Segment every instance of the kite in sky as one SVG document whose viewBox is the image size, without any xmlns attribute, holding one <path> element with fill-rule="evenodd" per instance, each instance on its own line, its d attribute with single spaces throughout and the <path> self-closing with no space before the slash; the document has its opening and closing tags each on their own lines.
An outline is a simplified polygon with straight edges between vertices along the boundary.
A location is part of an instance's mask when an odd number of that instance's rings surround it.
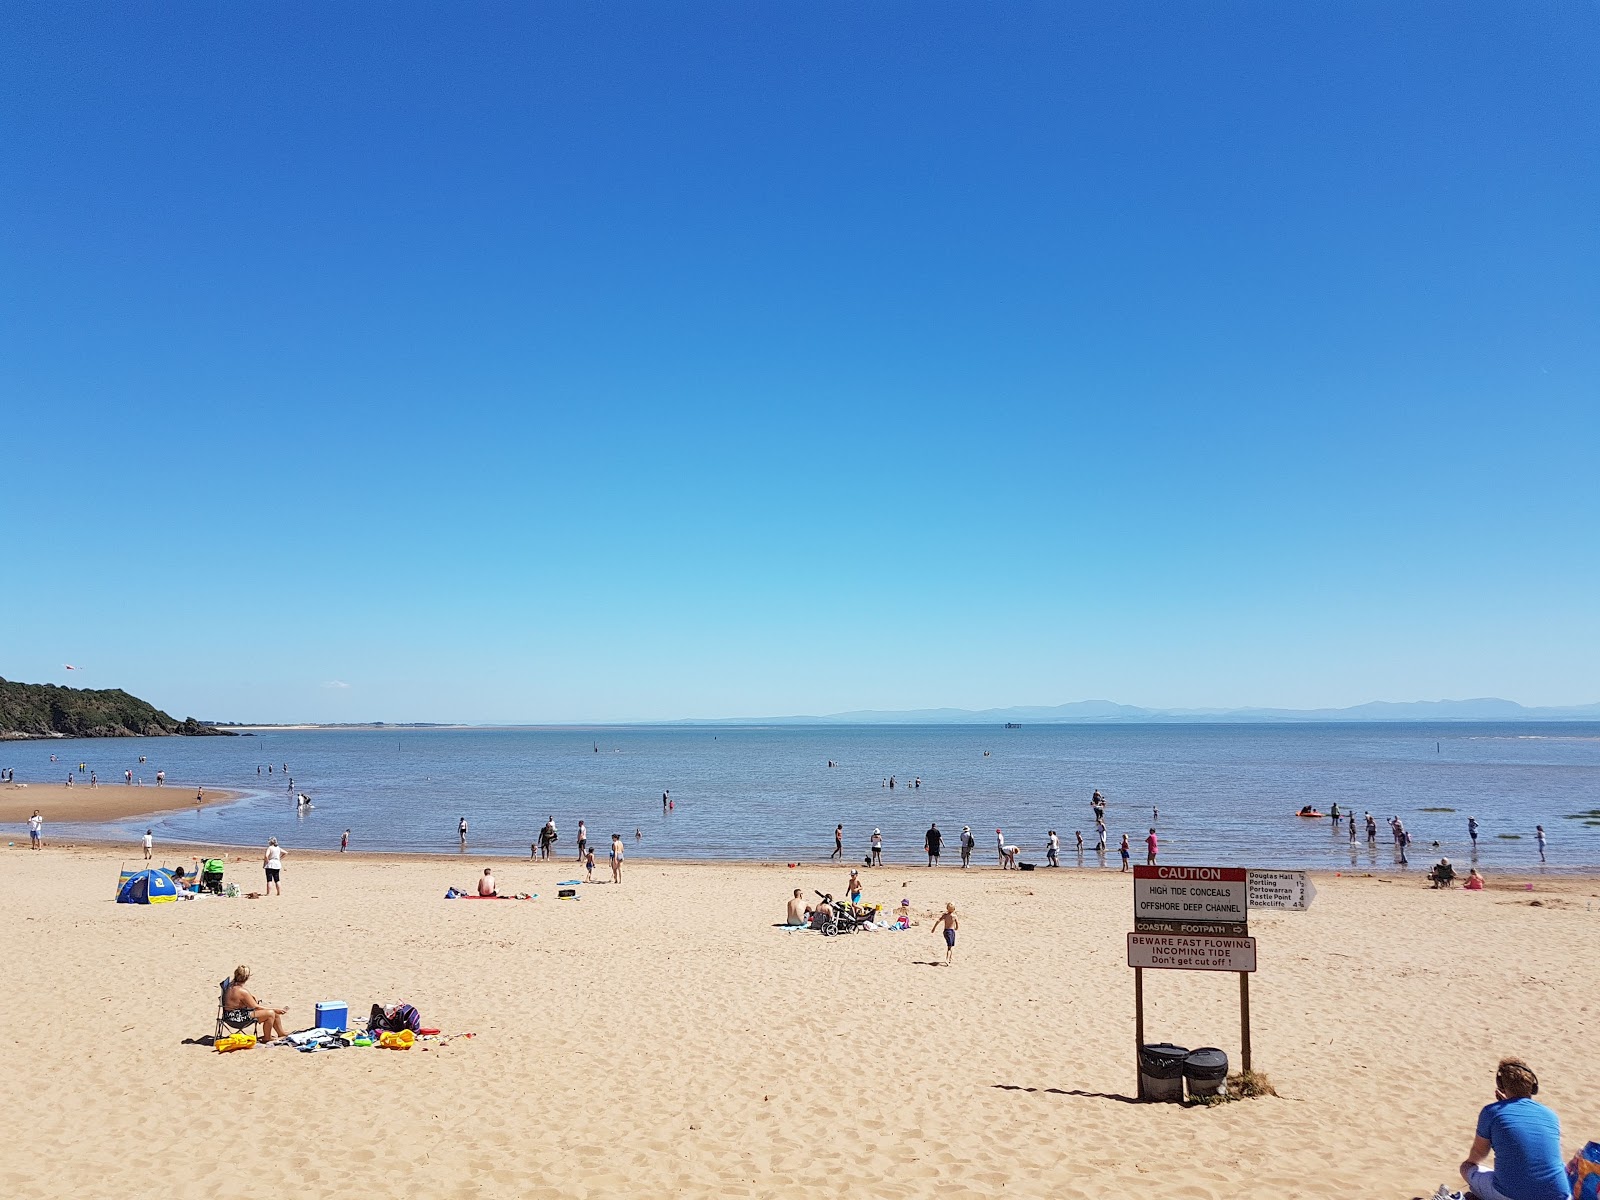
<svg viewBox="0 0 1600 1200">
<path fill-rule="evenodd" d="M 70 664 L 62 664 L 66 670 L 77 670 L 80 669 Z"/>
</svg>

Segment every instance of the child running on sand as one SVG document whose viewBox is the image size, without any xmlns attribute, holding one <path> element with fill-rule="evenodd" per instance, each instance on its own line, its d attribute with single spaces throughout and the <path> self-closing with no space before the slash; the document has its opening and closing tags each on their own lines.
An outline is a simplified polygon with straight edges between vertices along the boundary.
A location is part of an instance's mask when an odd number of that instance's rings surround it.
<svg viewBox="0 0 1600 1200">
<path fill-rule="evenodd" d="M 945 911 L 936 919 L 932 928 L 936 931 L 943 930 L 946 947 L 945 965 L 952 965 L 953 953 L 956 942 L 956 934 L 959 927 L 959 921 L 953 903 L 947 903 Z"/>
</svg>

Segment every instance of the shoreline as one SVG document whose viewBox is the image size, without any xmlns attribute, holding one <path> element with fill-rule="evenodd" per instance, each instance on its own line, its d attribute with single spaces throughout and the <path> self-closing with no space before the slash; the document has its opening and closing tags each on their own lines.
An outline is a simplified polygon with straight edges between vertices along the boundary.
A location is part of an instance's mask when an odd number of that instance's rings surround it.
<svg viewBox="0 0 1600 1200">
<path fill-rule="evenodd" d="M 85 783 L 68 788 L 63 784 L 24 782 L 0 785 L 0 824 L 24 824 L 34 809 L 44 810 L 47 839 L 51 823 L 101 823 L 157 815 L 194 808 L 195 789 L 204 789 L 204 807 L 239 800 L 247 795 L 244 791 L 210 787 L 197 783 L 170 782 L 161 786 L 135 786 L 120 781 L 92 787 Z"/>
<path fill-rule="evenodd" d="M 1032 872 L 1004 871 L 993 862 L 963 868 L 950 864 L 931 869 L 918 862 L 887 862 L 872 868 L 820 859 L 785 860 L 757 857 L 727 859 L 658 857 L 629 844 L 625 864 L 638 869 L 672 868 L 779 871 L 797 874 L 820 871 L 845 876 L 853 869 L 861 871 L 864 881 L 1000 877 L 1011 882 L 1034 884 L 1050 878 L 1084 881 L 1124 877 L 1119 869 L 1082 867 L 1039 868 Z M 440 851 L 410 851 L 296 846 L 292 841 L 283 844 L 285 858 L 301 862 L 341 861 L 366 864 L 491 863 L 497 868 L 516 865 L 581 874 L 583 868 L 574 855 L 561 854 L 544 861 L 488 848 Z M 1532 884 L 1594 885 L 1593 898 L 1600 899 L 1600 868 L 1555 868 L 1544 871 L 1495 871 L 1485 874 L 1485 892 L 1509 891 L 1526 892 Z M 1431 863 L 1414 865 L 1408 870 L 1282 868 L 1265 861 L 1257 870 L 1299 870 L 1319 885 L 1366 881 L 1390 884 L 1425 884 Z M 250 862 L 263 846 L 220 841 L 160 840 L 154 855 L 203 855 L 209 851 L 223 851 L 232 861 Z M 53 840 L 48 822 L 45 827 L 45 849 L 90 854 L 126 846 L 138 850 L 137 840 L 77 835 L 70 840 Z M 609 870 L 600 848 L 596 852 L 596 879 Z M 1131 872 L 1125 878 L 1131 888 Z"/>
</svg>

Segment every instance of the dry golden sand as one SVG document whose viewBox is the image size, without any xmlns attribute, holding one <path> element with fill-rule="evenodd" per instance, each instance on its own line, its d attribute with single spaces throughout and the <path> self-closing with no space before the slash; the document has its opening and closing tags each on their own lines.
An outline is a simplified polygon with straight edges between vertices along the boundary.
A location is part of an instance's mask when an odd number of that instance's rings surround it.
<svg viewBox="0 0 1600 1200">
<path fill-rule="evenodd" d="M 194 807 L 197 785 L 171 782 L 162 787 L 128 785 L 120 779 L 113 783 L 101 782 L 98 786 L 30 783 L 0 784 L 0 825 L 24 822 L 37 809 L 45 819 L 45 837 L 49 838 L 51 822 L 93 822 L 117 820 L 178 809 Z M 207 786 L 204 790 L 204 804 L 214 804 L 237 798 L 239 793 Z"/>
<path fill-rule="evenodd" d="M 1413 879 L 1325 878 L 1312 912 L 1256 916 L 1261 968 L 1252 985 L 1256 1059 L 1282 1096 L 1203 1109 L 1133 1104 L 1132 980 L 1123 960 L 1131 884 L 1114 873 L 887 868 L 868 873 L 869 897 L 929 911 L 953 899 L 963 921 L 955 967 L 936 967 L 943 945 L 928 929 L 827 939 L 775 929 L 791 887 L 840 889 L 846 872 L 822 867 L 667 865 L 631 857 L 624 885 L 584 887 L 578 904 L 552 898 L 573 867 L 496 862 L 501 889 L 542 892 L 539 902 L 445 902 L 444 888 L 473 880 L 479 860 L 287 856 L 283 898 L 196 901 L 146 908 L 111 903 L 121 849 L 8 850 L 0 860 L 5 972 L 0 986 L 8 1152 L 0 1166 L 0 1193 L 10 1197 L 450 1197 L 643 1195 L 744 1196 L 1003 1194 L 1067 1197 L 1416 1197 L 1453 1178 L 1501 1054 L 1520 1054 L 1535 1064 L 1572 1149 L 1600 1133 L 1600 1087 L 1595 1086 L 1600 914 L 1584 908 L 1600 887 L 1594 880 L 1539 880 L 1535 891 L 1433 892 Z M 429 1024 L 478 1037 L 407 1054 L 357 1049 L 309 1055 L 272 1047 L 223 1056 L 184 1041 L 211 1033 L 216 982 L 239 961 L 252 965 L 258 995 L 292 1007 L 291 1028 L 309 1024 L 316 999 L 413 1001 Z M 1148 972 L 1150 1039 L 1223 1046 L 1237 1060 L 1236 976 Z M 229 872 L 258 888 L 259 854 Z"/>
</svg>

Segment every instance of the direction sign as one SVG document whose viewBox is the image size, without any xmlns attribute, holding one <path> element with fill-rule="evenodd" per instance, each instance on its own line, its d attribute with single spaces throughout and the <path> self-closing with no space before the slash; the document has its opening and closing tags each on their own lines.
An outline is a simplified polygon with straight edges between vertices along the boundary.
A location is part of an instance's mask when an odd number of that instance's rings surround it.
<svg viewBox="0 0 1600 1200">
<path fill-rule="evenodd" d="M 1190 927 L 1189 932 L 1245 934 L 1248 915 L 1247 870 L 1240 868 L 1178 866 L 1135 866 L 1134 871 L 1134 910 L 1135 928 L 1142 931 L 1149 925 L 1151 931 Z"/>
<path fill-rule="evenodd" d="M 1134 932 L 1127 934 L 1127 961 L 1129 966 L 1137 968 L 1221 971 L 1246 973 L 1256 971 L 1256 940 L 1251 937 L 1192 936 L 1169 934 L 1148 934 Z"/>
<path fill-rule="evenodd" d="M 1274 909 L 1300 911 L 1308 909 L 1317 892 L 1307 872 L 1259 870 L 1248 871 L 1248 904 L 1250 909 Z"/>
</svg>

